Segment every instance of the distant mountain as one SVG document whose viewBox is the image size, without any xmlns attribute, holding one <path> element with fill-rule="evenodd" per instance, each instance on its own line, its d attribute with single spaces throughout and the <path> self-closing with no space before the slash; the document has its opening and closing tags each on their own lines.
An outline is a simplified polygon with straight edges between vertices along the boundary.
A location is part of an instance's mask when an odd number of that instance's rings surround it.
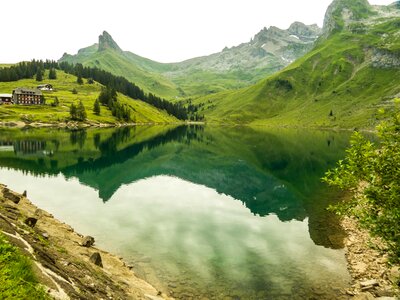
<svg viewBox="0 0 400 300">
<path fill-rule="evenodd" d="M 322 34 L 311 51 L 281 71 L 261 81 L 255 85 L 235 91 L 220 93 L 197 99 L 195 103 L 203 103 L 203 111 L 208 121 L 240 123 L 327 127 L 373 127 L 382 119 L 387 118 L 394 109 L 396 97 L 400 97 L 400 87 L 398 79 L 400 75 L 400 1 L 388 6 L 372 6 L 365 0 L 334 0 L 327 10 Z"/>
<path fill-rule="evenodd" d="M 123 51 L 105 30 L 99 37 L 99 43 L 79 50 L 76 55 L 64 54 L 59 62 L 81 63 L 88 66 L 98 67 L 114 74 L 123 76 L 139 85 L 147 91 L 169 98 L 182 97 L 196 95 L 203 95 L 225 90 L 247 86 L 283 68 L 309 51 L 318 37 L 321 33 L 321 29 L 316 25 L 308 26 L 296 21 L 286 31 L 275 27 L 265 28 L 258 33 L 251 41 L 232 48 L 226 48 L 222 51 L 208 56 L 200 57 L 177 63 L 171 63 L 165 64 L 150 60 L 127 51 Z"/>
</svg>

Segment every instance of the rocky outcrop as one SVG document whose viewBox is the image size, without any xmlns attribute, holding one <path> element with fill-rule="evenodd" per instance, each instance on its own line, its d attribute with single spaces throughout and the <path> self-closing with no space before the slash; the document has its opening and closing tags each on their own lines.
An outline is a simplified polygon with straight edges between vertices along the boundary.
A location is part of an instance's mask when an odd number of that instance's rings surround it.
<svg viewBox="0 0 400 300">
<path fill-rule="evenodd" d="M 371 6 L 367 0 L 334 0 L 329 6 L 325 14 L 323 27 L 323 31 L 322 33 L 324 37 L 328 37 L 331 33 L 342 30 L 344 27 L 348 26 L 351 22 L 360 20 L 368 16 L 372 10 Z"/>
<path fill-rule="evenodd" d="M 108 49 L 116 50 L 117 51 L 122 52 L 121 48 L 118 45 L 113 39 L 109 33 L 105 31 L 103 31 L 102 35 L 99 36 L 98 51 L 102 51 Z"/>
<path fill-rule="evenodd" d="M 371 61 L 372 66 L 376 68 L 387 69 L 400 68 L 400 57 L 399 55 L 386 50 L 376 49 L 375 48 L 372 52 Z"/>
</svg>

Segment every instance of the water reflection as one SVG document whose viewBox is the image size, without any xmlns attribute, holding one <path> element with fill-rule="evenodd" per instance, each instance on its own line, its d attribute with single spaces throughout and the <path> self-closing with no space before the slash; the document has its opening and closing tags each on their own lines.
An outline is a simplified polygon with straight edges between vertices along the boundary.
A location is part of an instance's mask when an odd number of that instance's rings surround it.
<svg viewBox="0 0 400 300">
<path fill-rule="evenodd" d="M 343 155 L 349 135 L 341 133 L 294 130 L 273 130 L 227 127 L 166 126 L 67 131 L 54 129 L 19 131 L 0 130 L 0 148 L 35 141 L 28 149 L 37 149 L 28 155 L 20 151 L 0 151 L 0 180 L 20 190 L 27 189 L 40 205 L 84 232 L 95 235 L 100 244 L 126 257 L 134 263 L 136 272 L 174 295 L 191 295 L 196 298 L 200 296 L 219 299 L 223 296 L 246 299 L 289 298 L 293 293 L 307 297 L 319 289 L 320 296 L 332 297 L 332 285 L 342 286 L 347 279 L 343 254 L 326 248 L 340 248 L 341 232 L 334 217 L 326 212 L 325 208 L 335 194 L 322 185 L 319 178 Z M 56 199 L 47 195 L 59 194 L 59 190 L 69 190 L 68 195 L 61 195 Z M 198 293 L 206 288 L 207 294 Z"/>
</svg>

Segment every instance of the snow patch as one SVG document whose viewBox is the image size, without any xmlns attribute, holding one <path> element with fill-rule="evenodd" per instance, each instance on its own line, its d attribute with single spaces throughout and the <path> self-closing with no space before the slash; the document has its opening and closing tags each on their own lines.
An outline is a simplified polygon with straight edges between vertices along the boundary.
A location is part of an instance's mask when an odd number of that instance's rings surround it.
<svg viewBox="0 0 400 300">
<path fill-rule="evenodd" d="M 289 36 L 297 39 L 299 40 L 301 39 L 297 36 L 295 35 L 291 35 Z"/>
</svg>

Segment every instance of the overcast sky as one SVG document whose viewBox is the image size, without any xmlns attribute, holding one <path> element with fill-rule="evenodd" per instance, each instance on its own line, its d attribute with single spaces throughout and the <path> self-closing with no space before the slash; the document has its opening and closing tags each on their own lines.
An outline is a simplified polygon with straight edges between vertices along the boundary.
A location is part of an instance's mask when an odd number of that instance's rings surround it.
<svg viewBox="0 0 400 300">
<path fill-rule="evenodd" d="M 64 53 L 75 54 L 79 49 L 96 43 L 103 30 L 109 32 L 121 48 L 160 62 L 175 62 L 220 51 L 226 46 L 231 47 L 247 41 L 264 27 L 275 26 L 285 29 L 295 20 L 308 24 L 316 23 L 322 27 L 324 14 L 331 0 L 160 0 L 48 0 L 0 0 L 1 21 L 0 38 L 1 43 L 0 63 L 11 63 L 33 59 L 59 59 Z M 370 0 L 370 4 L 389 4 L 395 0 Z"/>
</svg>

